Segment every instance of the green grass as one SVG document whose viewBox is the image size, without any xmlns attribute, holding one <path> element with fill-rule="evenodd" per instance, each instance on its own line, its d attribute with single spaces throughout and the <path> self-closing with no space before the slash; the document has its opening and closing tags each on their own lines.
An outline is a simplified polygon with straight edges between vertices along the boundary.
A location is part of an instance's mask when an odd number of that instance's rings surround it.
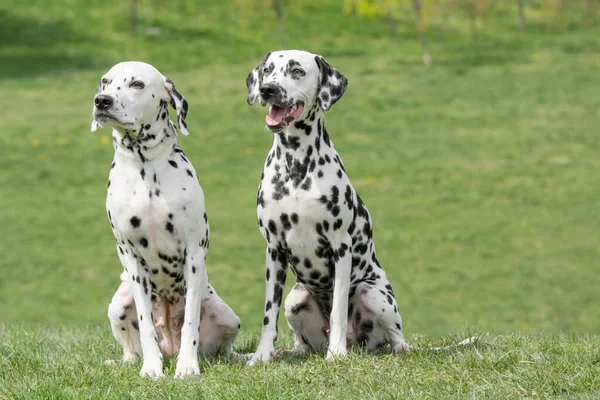
<svg viewBox="0 0 600 400">
<path fill-rule="evenodd" d="M 515 334 L 481 337 L 476 344 L 453 352 L 414 352 L 399 357 L 388 354 L 371 354 L 353 350 L 345 360 L 328 363 L 321 354 L 284 358 L 267 365 L 248 367 L 231 359 L 214 357 L 201 360 L 202 376 L 183 380 L 174 380 L 175 360 L 165 359 L 166 377 L 155 381 L 138 377 L 140 363 L 105 366 L 104 360 L 118 358 L 121 350 L 111 338 L 107 328 L 87 327 L 43 329 L 12 328 L 0 328 L 0 370 L 4 375 L 0 396 L 17 399 L 120 398 L 204 398 L 209 399 L 232 398 L 362 399 L 381 398 L 403 399 L 460 398 L 480 399 L 557 398 L 566 395 L 570 398 L 595 398 L 600 387 L 600 357 L 597 353 L 598 338 L 585 335 L 562 335 L 538 337 Z M 250 351 L 258 344 L 256 335 L 245 333 L 238 339 L 237 348 L 242 351 Z M 417 343 L 431 346 L 431 341 L 422 337 L 413 339 Z M 291 344 L 290 334 L 281 339 L 287 345 Z M 448 343 L 456 338 L 448 338 L 435 344 Z"/>
<path fill-rule="evenodd" d="M 385 23 L 342 15 L 339 2 L 329 0 L 318 10 L 307 4 L 292 7 L 287 16 L 289 46 L 322 54 L 351 80 L 348 91 L 327 116 L 327 126 L 353 182 L 372 214 L 379 258 L 393 284 L 409 340 L 419 343 L 438 343 L 463 337 L 465 326 L 476 326 L 484 333 L 481 344 L 452 355 L 415 354 L 398 358 L 353 353 L 349 360 L 329 365 L 320 356 L 287 360 L 249 370 L 222 360 L 205 361 L 203 381 L 150 383 L 137 379 L 138 366 L 106 368 L 103 359 L 118 357 L 118 349 L 109 332 L 105 309 L 118 284 L 120 267 L 104 208 L 106 182 L 112 154 L 108 130 L 89 133 L 92 97 L 100 75 L 120 60 L 141 59 L 155 64 L 174 81 L 191 105 L 188 119 L 191 135 L 180 142 L 195 166 L 205 192 L 212 234 L 208 265 L 211 282 L 241 318 L 243 333 L 235 348 L 250 352 L 256 343 L 263 310 L 264 242 L 256 226 L 255 193 L 272 136 L 263 129 L 265 109 L 246 106 L 245 75 L 260 62 L 266 51 L 278 48 L 277 29 L 269 13 L 253 14 L 215 2 L 174 2 L 155 11 L 142 1 L 140 35 L 129 37 L 125 3 L 23 0 L 14 9 L 0 3 L 0 106 L 0 235 L 3 239 L 0 273 L 0 350 L 0 397 L 124 397 L 184 396 L 201 391 L 208 397 L 353 397 L 464 397 L 479 398 L 589 396 L 600 389 L 597 379 L 600 319 L 597 272 L 600 258 L 598 123 L 600 119 L 600 31 L 598 27 L 549 29 L 535 9 L 528 10 L 531 30 L 518 33 L 515 13 L 507 11 L 488 18 L 482 26 L 480 52 L 473 54 L 460 12 L 450 15 L 448 25 L 430 27 L 433 67 L 424 69 L 411 23 L 403 24 L 398 41 L 390 41 Z M 155 38 L 142 34 L 147 26 L 159 26 L 165 34 Z M 282 347 L 290 344 L 289 330 L 281 320 Z"/>
</svg>

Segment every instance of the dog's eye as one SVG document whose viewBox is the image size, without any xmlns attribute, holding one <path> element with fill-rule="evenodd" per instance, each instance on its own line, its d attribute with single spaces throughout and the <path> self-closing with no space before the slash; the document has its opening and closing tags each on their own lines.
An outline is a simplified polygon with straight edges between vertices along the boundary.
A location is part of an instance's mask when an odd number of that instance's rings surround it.
<svg viewBox="0 0 600 400">
<path fill-rule="evenodd" d="M 265 74 L 268 74 L 269 72 L 269 68 L 267 67 L 266 66 L 263 70 L 264 75 Z"/>
<path fill-rule="evenodd" d="M 102 84 L 108 84 L 108 80 L 105 78 L 104 78 L 101 80 Z"/>
<path fill-rule="evenodd" d="M 130 84 L 130 88 L 141 89 L 143 89 L 145 86 L 143 82 L 137 81 L 135 81 Z"/>
<path fill-rule="evenodd" d="M 305 72 L 301 69 L 297 68 L 292 71 L 292 74 L 297 77 L 304 76 L 305 74 Z"/>
</svg>

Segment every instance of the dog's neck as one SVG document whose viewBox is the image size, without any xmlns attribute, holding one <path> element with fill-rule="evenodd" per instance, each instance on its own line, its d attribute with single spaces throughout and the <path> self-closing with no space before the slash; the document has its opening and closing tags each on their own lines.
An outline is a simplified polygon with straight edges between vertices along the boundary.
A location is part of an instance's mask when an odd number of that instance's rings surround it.
<svg viewBox="0 0 600 400">
<path fill-rule="evenodd" d="M 287 154 L 289 154 L 294 158 L 299 158 L 304 159 L 307 155 L 311 158 L 317 157 L 326 149 L 333 147 L 324 123 L 324 113 L 320 108 L 316 107 L 310 111 L 305 119 L 300 121 L 295 121 L 281 131 L 274 133 L 274 144 Z"/>
<path fill-rule="evenodd" d="M 130 129 L 114 127 L 112 132 L 113 136 L 113 144 L 116 155 L 143 163 L 157 159 L 173 151 L 177 144 L 177 131 L 173 123 L 167 118 L 164 120 L 158 120 L 153 124 L 142 125 L 137 131 Z"/>
</svg>

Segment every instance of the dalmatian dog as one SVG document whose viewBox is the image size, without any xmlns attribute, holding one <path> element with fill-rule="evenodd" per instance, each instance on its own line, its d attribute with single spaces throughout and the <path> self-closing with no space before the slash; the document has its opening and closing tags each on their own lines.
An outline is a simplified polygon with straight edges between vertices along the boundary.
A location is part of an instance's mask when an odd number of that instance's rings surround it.
<svg viewBox="0 0 600 400">
<path fill-rule="evenodd" d="M 274 355 L 274 343 L 277 337 L 277 323 L 288 265 L 296 277 L 297 282 L 285 300 L 284 311 L 287 321 L 295 336 L 294 353 L 327 349 L 327 359 L 346 356 L 348 345 L 357 344 L 369 350 L 389 346 L 398 353 L 410 350 L 402 334 L 402 322 L 391 285 L 377 258 L 374 245 L 372 220 L 366 207 L 350 181 L 325 127 L 324 114 L 345 92 L 348 80 L 321 56 L 302 51 L 291 50 L 268 53 L 260 65 L 249 73 L 246 80 L 250 106 L 258 99 L 263 107 L 268 105 L 269 111 L 266 117 L 266 128 L 274 134 L 273 145 L 265 162 L 257 197 L 258 225 L 267 242 L 266 257 L 266 295 L 262 333 L 256 352 L 250 356 L 249 364 L 270 361 Z"/>
<path fill-rule="evenodd" d="M 116 242 L 117 252 L 124 269 L 121 275 L 121 283 L 108 308 L 108 316 L 114 337 L 123 348 L 123 361 L 128 362 L 143 357 L 141 376 L 162 377 L 162 357 L 178 354 L 175 377 L 199 374 L 198 354 L 229 353 L 240 328 L 240 320 L 209 283 L 205 262 L 209 246 L 209 226 L 204 204 L 204 196 L 194 168 L 178 144 L 178 132 L 169 117 L 169 104 L 176 110 L 179 129 L 183 135 L 188 136 L 186 120 L 188 105 L 173 83 L 152 66 L 141 62 L 123 62 L 114 66 L 102 77 L 94 98 L 92 131 L 105 126 L 111 127 L 115 153 L 109 176 L 106 209 Z"/>
</svg>

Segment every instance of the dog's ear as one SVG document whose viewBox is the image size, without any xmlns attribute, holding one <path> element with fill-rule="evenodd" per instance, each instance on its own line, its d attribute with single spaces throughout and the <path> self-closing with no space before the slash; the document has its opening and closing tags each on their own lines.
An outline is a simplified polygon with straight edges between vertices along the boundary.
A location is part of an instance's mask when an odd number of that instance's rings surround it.
<svg viewBox="0 0 600 400">
<path fill-rule="evenodd" d="M 268 52 L 265 57 L 261 63 L 249 73 L 246 79 L 246 83 L 247 89 L 249 94 L 247 100 L 248 104 L 251 105 L 256 101 L 256 99 L 259 95 L 259 89 L 261 82 L 262 70 L 271 53 L 272 52 Z"/>
<path fill-rule="evenodd" d="M 315 59 L 320 72 L 319 82 L 317 90 L 318 103 L 322 110 L 325 111 L 329 110 L 333 104 L 341 98 L 347 87 L 348 83 L 348 79 L 342 74 L 334 68 L 323 58 L 317 55 Z"/>
<path fill-rule="evenodd" d="M 180 132 L 185 136 L 189 136 L 189 133 L 185 119 L 186 119 L 188 108 L 188 104 L 184 97 L 176 90 L 175 85 L 170 79 L 164 77 L 164 86 L 166 90 L 168 96 L 167 100 L 172 107 L 176 110 L 177 117 L 177 121 Z"/>
<path fill-rule="evenodd" d="M 95 120 L 94 115 L 94 106 L 92 106 L 92 120 L 90 130 L 91 132 L 95 132 L 96 131 L 98 127 L 98 122 Z M 94 98 L 101 92 L 102 85 L 102 81 L 100 81 L 98 85 L 97 89 L 95 93 Z"/>
</svg>

